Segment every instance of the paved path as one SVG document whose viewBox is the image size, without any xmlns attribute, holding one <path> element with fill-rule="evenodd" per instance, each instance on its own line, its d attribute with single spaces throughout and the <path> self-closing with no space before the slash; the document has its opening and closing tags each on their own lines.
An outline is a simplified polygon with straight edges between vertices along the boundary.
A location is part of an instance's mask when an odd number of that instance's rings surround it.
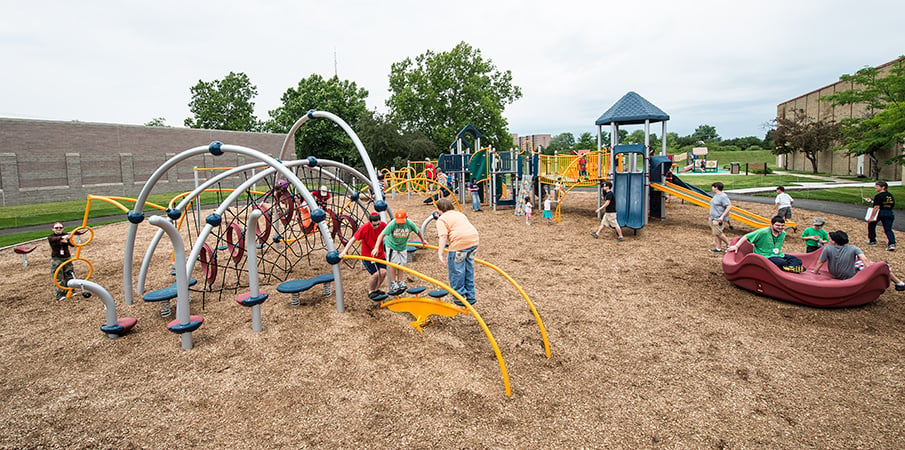
<svg viewBox="0 0 905 450">
<path fill-rule="evenodd" d="M 810 221 L 803 221 L 799 213 L 796 218 L 795 210 L 799 208 L 819 212 L 824 212 L 852 218 L 863 219 L 869 204 L 858 205 L 826 201 L 795 198 L 793 210 L 793 219 L 799 222 L 801 230 L 810 225 Z M 792 175 L 815 180 L 811 182 L 802 182 L 792 186 L 785 186 L 787 192 L 792 192 L 798 190 L 807 190 L 846 187 L 866 187 L 864 197 L 871 197 L 875 194 L 873 181 L 865 182 L 855 182 L 834 177 L 805 174 L 793 174 L 774 170 L 774 174 Z M 750 188 L 724 191 L 729 195 L 731 200 L 735 200 L 767 204 L 774 204 L 774 197 L 756 196 L 750 194 L 768 192 L 775 192 L 775 185 L 766 187 Z M 893 229 L 897 231 L 905 231 L 905 218 L 899 218 L 893 225 Z M 889 182 L 889 186 L 901 186 L 902 182 Z M 882 226 L 878 226 L 878 233 L 882 234 Z M 833 229 L 831 224 L 828 229 Z"/>
</svg>

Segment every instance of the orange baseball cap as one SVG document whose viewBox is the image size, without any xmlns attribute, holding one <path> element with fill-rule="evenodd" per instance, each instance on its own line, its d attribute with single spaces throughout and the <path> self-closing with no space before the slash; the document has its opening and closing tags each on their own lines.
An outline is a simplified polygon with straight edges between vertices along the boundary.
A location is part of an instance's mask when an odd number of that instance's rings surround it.
<svg viewBox="0 0 905 450">
<path fill-rule="evenodd" d="M 395 212 L 395 220 L 397 224 L 403 224 L 405 223 L 407 218 L 407 214 L 405 210 L 404 209 L 400 209 Z"/>
</svg>

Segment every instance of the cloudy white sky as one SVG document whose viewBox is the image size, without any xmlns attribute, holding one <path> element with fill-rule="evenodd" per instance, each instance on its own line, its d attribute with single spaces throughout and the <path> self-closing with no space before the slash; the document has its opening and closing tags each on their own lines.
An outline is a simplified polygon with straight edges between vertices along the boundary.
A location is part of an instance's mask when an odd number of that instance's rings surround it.
<svg viewBox="0 0 905 450">
<path fill-rule="evenodd" d="M 528 134 L 595 131 L 594 120 L 626 93 L 633 90 L 669 114 L 668 130 L 687 136 L 700 124 L 714 125 L 722 138 L 765 135 L 764 124 L 775 116 L 776 104 L 837 81 L 839 75 L 891 61 L 905 52 L 905 2 L 866 0 L 857 2 L 833 0 L 692 1 L 658 0 L 639 2 L 581 1 L 400 1 L 328 0 L 192 1 L 57 1 L 31 2 L 0 0 L 0 117 L 138 124 L 163 116 L 168 125 L 180 126 L 189 115 L 190 88 L 200 80 L 222 79 L 229 71 L 246 73 L 258 89 L 255 114 L 263 120 L 279 105 L 282 92 L 314 73 L 351 80 L 369 91 L 368 107 L 385 113 L 390 64 L 428 51 L 448 51 L 462 40 L 477 48 L 501 70 L 510 70 L 524 96 L 504 111 L 513 133 Z"/>
</svg>

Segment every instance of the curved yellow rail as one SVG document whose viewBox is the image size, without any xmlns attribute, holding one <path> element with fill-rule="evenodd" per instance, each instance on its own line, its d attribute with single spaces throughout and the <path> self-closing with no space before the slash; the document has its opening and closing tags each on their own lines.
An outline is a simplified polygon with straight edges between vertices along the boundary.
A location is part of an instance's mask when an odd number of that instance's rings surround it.
<svg viewBox="0 0 905 450">
<path fill-rule="evenodd" d="M 476 262 L 492 269 L 502 276 L 513 285 L 522 296 L 528 305 L 537 322 L 544 343 L 545 353 L 548 358 L 552 355 L 545 327 L 534 304 L 525 292 L 516 281 L 498 267 L 486 261 L 476 258 L 475 259 Z M 415 242 L 409 242 L 408 246 L 437 250 L 438 246 Z M 445 248 L 444 252 L 449 252 Z"/>
<path fill-rule="evenodd" d="M 391 262 L 369 257 L 357 255 L 344 255 L 343 259 L 356 259 L 383 264 L 398 269 L 422 279 L 427 282 L 438 286 L 446 290 L 460 302 L 478 322 L 488 339 L 493 349 L 498 361 L 505 387 L 506 395 L 511 397 L 511 388 L 507 369 L 499 348 L 491 332 L 479 314 L 459 293 L 452 289 L 449 285 L 438 280 L 403 266 L 398 265 Z"/>
</svg>

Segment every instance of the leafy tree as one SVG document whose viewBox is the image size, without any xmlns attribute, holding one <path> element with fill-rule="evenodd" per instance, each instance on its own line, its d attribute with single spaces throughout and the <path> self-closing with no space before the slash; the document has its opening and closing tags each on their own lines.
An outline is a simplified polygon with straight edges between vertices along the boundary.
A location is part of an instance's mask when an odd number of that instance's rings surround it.
<svg viewBox="0 0 905 450">
<path fill-rule="evenodd" d="M 356 124 L 368 115 L 365 100 L 368 95 L 368 91 L 347 80 L 340 80 L 336 75 L 326 80 L 316 73 L 305 79 L 301 79 L 296 88 L 288 88 L 281 97 L 283 105 L 269 112 L 271 119 L 265 125 L 265 130 L 278 133 L 287 133 L 295 123 L 312 109 L 326 111 L 336 115 L 349 124 Z M 296 156 L 300 158 L 310 155 L 345 162 L 357 162 L 360 158 L 349 136 L 336 124 L 329 120 L 316 119 L 309 121 L 300 127 L 295 138 Z"/>
<path fill-rule="evenodd" d="M 403 134 L 398 126 L 385 116 L 378 113 L 373 112 L 360 119 L 355 126 L 356 132 L 367 150 L 375 168 L 404 167 L 408 161 L 415 160 L 422 160 L 428 157 L 437 157 L 433 145 L 424 135 L 419 132 Z"/>
<path fill-rule="evenodd" d="M 568 132 L 564 132 L 553 137 L 544 152 L 546 154 L 553 154 L 554 152 L 563 153 L 567 153 L 572 149 L 575 144 L 575 139 L 573 134 Z"/>
<path fill-rule="evenodd" d="M 166 119 L 161 117 L 157 117 L 144 124 L 145 126 L 154 127 L 169 127 L 165 122 Z"/>
<path fill-rule="evenodd" d="M 260 131 L 261 123 L 254 114 L 254 104 L 251 100 L 257 95 L 257 89 L 250 81 L 246 74 L 230 72 L 223 80 L 216 80 L 209 82 L 199 80 L 197 84 L 191 88 L 192 97 L 189 106 L 194 118 L 185 118 L 184 126 L 191 128 L 216 129 L 240 131 Z"/>
<path fill-rule="evenodd" d="M 704 142 L 705 144 L 714 143 L 719 143 L 721 139 L 717 132 L 715 127 L 710 125 L 703 124 L 698 126 L 692 136 L 696 142 Z"/>
<path fill-rule="evenodd" d="M 597 146 L 596 140 L 596 136 L 589 132 L 583 132 L 579 137 L 578 141 L 573 145 L 573 149 L 578 150 L 595 150 Z"/>
<path fill-rule="evenodd" d="M 818 154 L 831 149 L 834 141 L 840 137 L 838 124 L 821 120 L 812 120 L 801 110 L 794 112 L 793 117 L 777 117 L 776 122 L 776 127 L 772 136 L 776 146 L 773 154 L 786 154 L 795 151 L 802 153 L 805 158 L 812 163 L 813 174 L 818 172 L 817 166 Z"/>
<path fill-rule="evenodd" d="M 865 68 L 852 75 L 842 75 L 839 80 L 852 83 L 854 89 L 838 92 L 820 100 L 831 102 L 834 106 L 859 104 L 864 106 L 865 114 L 861 117 L 853 117 L 840 121 L 843 144 L 851 155 L 867 155 L 871 162 L 871 176 L 874 180 L 879 178 L 878 152 L 891 148 L 905 139 L 905 56 L 892 64 L 887 73 L 883 76 L 877 68 Z M 884 164 L 902 164 L 905 160 L 905 156 L 899 155 L 886 160 Z"/>
<path fill-rule="evenodd" d="M 428 51 L 416 57 L 414 61 L 409 58 L 392 64 L 389 80 L 391 94 L 386 102 L 391 119 L 398 122 L 405 132 L 420 131 L 430 139 L 438 152 L 444 150 L 462 128 L 469 124 L 474 126 L 483 134 L 482 143 L 505 149 L 510 148 L 511 138 L 507 129 L 507 120 L 502 116 L 505 106 L 522 97 L 521 89 L 513 84 L 511 71 L 499 71 L 492 61 L 482 57 L 481 51 L 461 41 L 451 51 L 438 53 Z"/>
</svg>

